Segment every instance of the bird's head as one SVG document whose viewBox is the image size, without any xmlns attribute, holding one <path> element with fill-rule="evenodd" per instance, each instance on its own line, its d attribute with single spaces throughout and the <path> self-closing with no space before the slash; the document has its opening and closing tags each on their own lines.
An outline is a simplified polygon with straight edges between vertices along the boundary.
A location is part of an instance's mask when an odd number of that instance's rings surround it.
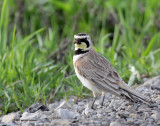
<svg viewBox="0 0 160 126">
<path fill-rule="evenodd" d="M 75 50 L 79 50 L 79 49 L 83 51 L 89 50 L 92 46 L 92 42 L 91 41 L 90 36 L 84 33 L 79 33 L 76 35 L 74 35 L 74 39 L 73 43 L 75 44 Z"/>
</svg>

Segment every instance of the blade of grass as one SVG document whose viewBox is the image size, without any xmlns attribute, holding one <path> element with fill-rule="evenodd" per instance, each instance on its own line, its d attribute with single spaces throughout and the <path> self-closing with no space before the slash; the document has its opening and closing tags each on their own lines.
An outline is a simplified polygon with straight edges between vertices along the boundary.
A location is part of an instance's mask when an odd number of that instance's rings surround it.
<svg viewBox="0 0 160 126">
<path fill-rule="evenodd" d="M 154 36 L 149 43 L 146 49 L 142 54 L 143 57 L 149 54 L 153 48 L 154 44 L 157 40 L 160 34 L 158 33 L 154 35 Z"/>
</svg>

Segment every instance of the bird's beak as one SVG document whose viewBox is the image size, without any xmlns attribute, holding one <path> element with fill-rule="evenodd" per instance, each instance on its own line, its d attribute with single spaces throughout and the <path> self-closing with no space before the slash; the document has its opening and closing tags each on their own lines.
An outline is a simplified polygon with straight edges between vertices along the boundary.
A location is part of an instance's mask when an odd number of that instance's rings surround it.
<svg viewBox="0 0 160 126">
<path fill-rule="evenodd" d="M 73 43 L 76 44 L 79 42 L 76 40 L 74 40 Z"/>
</svg>

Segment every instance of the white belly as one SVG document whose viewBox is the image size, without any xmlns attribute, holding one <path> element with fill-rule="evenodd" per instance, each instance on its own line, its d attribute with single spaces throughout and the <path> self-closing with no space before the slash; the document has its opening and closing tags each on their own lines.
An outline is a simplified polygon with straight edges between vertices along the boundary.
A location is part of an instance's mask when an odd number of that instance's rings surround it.
<svg viewBox="0 0 160 126">
<path fill-rule="evenodd" d="M 94 85 L 92 82 L 86 79 L 78 73 L 79 72 L 75 69 L 76 74 L 77 76 L 84 86 L 96 93 L 101 94 L 99 93 L 103 92 L 96 87 Z"/>
</svg>

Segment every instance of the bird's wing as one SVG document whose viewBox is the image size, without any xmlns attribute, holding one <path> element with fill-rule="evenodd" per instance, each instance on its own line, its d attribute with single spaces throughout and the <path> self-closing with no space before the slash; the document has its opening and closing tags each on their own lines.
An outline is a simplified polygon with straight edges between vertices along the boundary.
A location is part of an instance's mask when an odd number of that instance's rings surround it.
<svg viewBox="0 0 160 126">
<path fill-rule="evenodd" d="M 121 78 L 119 75 L 111 65 L 108 60 L 104 57 L 100 55 L 96 52 L 90 52 L 89 54 L 83 57 L 76 62 L 75 65 L 80 75 L 90 80 L 95 83 L 96 86 L 102 90 L 108 91 L 113 92 L 111 91 L 118 93 L 119 85 L 116 83 L 123 80 Z"/>
</svg>

